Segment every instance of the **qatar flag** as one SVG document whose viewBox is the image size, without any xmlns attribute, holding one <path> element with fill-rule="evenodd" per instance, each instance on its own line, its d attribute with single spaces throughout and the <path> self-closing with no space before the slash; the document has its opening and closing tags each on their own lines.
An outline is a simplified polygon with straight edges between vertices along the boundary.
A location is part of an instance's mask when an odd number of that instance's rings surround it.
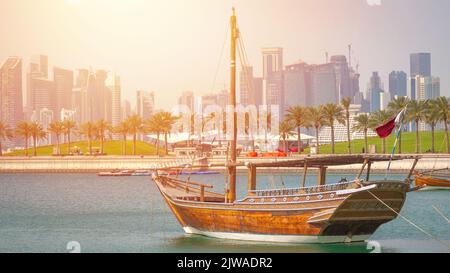
<svg viewBox="0 0 450 273">
<path fill-rule="evenodd" d="M 392 132 L 397 124 L 401 123 L 403 119 L 403 115 L 405 111 L 406 110 L 402 110 L 397 116 L 384 124 L 380 126 L 375 129 L 376 132 L 380 138 L 385 138 L 389 136 Z"/>
</svg>

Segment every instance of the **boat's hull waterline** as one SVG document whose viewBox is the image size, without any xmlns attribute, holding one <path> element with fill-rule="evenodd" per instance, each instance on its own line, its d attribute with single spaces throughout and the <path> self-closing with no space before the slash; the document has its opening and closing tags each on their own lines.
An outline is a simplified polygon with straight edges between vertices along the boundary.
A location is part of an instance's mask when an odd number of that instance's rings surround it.
<svg viewBox="0 0 450 273">
<path fill-rule="evenodd" d="M 354 188 L 347 190 L 338 189 L 329 191 L 301 193 L 290 195 L 266 196 L 249 196 L 233 203 L 216 202 L 203 202 L 193 199 L 188 199 L 172 195 L 171 184 L 168 177 L 153 177 L 164 199 L 174 214 L 186 233 L 195 234 L 224 239 L 288 243 L 336 243 L 364 241 L 370 237 L 380 225 L 395 219 L 403 206 L 409 185 L 401 181 L 376 181 L 358 188 Z"/>
</svg>

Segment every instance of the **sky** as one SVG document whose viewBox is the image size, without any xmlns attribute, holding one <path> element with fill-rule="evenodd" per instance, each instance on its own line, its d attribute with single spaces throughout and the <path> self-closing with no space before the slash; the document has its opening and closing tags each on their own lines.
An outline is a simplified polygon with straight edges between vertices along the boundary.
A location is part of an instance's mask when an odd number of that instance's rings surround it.
<svg viewBox="0 0 450 273">
<path fill-rule="evenodd" d="M 157 0 L 0 0 L 0 63 L 10 56 L 23 56 L 25 71 L 32 55 L 37 54 L 49 55 L 49 65 L 72 69 L 87 68 L 108 70 L 121 76 L 123 96 L 135 104 L 135 90 L 155 91 L 157 108 L 171 108 L 182 91 L 191 90 L 200 95 L 218 91 L 228 84 L 228 60 L 229 44 L 224 44 L 232 6 L 236 7 L 239 27 L 243 37 L 250 65 L 254 66 L 256 75 L 260 76 L 262 63 L 261 47 L 284 47 L 284 64 L 296 63 L 299 59 L 309 63 L 324 63 L 326 51 L 331 55 L 338 54 L 348 54 L 348 43 L 353 47 L 352 64 L 358 63 L 361 76 L 360 87 L 364 92 L 372 71 L 379 71 L 386 90 L 388 86 L 388 73 L 393 70 L 405 70 L 409 75 L 409 54 L 413 52 L 432 52 L 432 75 L 441 77 L 441 94 L 450 96 L 450 35 L 449 0 Z"/>
</svg>

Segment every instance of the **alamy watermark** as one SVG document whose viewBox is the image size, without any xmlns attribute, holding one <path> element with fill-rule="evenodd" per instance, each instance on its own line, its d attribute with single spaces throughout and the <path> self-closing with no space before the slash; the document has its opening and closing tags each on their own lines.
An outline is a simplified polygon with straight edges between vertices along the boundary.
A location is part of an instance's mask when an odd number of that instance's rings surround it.
<svg viewBox="0 0 450 273">
<path fill-rule="evenodd" d="M 382 4 L 382 0 L 366 0 L 366 3 L 370 6 L 380 6 Z"/>
</svg>

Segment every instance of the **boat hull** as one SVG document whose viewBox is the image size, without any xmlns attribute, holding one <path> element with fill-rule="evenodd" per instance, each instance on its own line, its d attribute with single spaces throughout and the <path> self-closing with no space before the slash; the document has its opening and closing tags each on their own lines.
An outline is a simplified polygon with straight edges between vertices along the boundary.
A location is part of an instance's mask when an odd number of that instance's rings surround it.
<svg viewBox="0 0 450 273">
<path fill-rule="evenodd" d="M 420 189 L 422 190 L 443 189 L 450 189 L 450 180 L 446 179 L 442 179 L 429 176 L 421 175 L 415 177 L 415 185 L 422 188 Z"/>
<path fill-rule="evenodd" d="M 371 183 L 369 187 L 350 192 L 340 191 L 322 193 L 320 199 L 312 195 L 310 201 L 290 202 L 279 201 L 263 203 L 250 203 L 245 199 L 231 204 L 177 200 L 166 194 L 163 185 L 157 182 L 158 187 L 164 199 L 186 233 L 202 235 L 216 238 L 255 241 L 291 243 L 333 243 L 363 241 L 369 238 L 379 226 L 396 218 L 405 201 L 408 184 L 397 181 L 381 181 Z M 389 208 L 379 201 L 380 199 L 391 208 Z M 376 195 L 379 199 L 375 198 L 372 194 Z"/>
</svg>

